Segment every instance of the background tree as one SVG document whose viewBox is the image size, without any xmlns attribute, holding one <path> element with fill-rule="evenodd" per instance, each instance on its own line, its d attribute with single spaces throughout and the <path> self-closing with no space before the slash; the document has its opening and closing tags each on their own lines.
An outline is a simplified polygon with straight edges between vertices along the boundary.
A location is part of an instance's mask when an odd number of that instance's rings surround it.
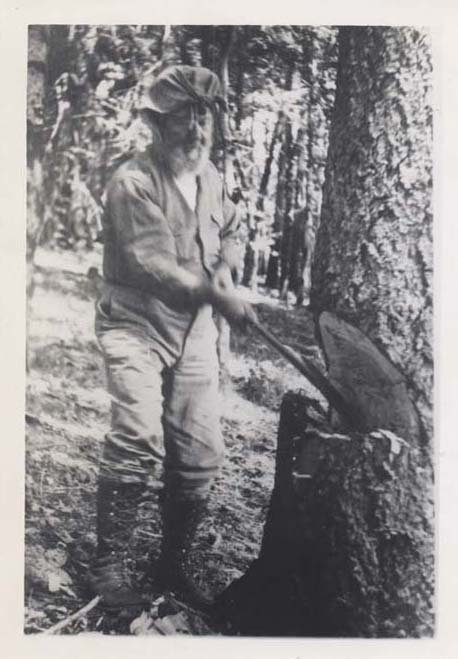
<svg viewBox="0 0 458 659">
<path fill-rule="evenodd" d="M 26 243 L 27 275 L 26 279 L 28 311 L 30 311 L 30 302 L 33 292 L 33 265 L 36 249 L 40 242 L 43 231 L 45 200 L 43 192 L 43 183 L 44 179 L 43 164 L 45 149 L 45 140 L 44 127 L 47 85 L 48 80 L 47 73 L 48 42 L 49 34 L 48 29 L 43 26 L 30 26 L 28 36 L 28 65 L 27 88 L 27 238 Z"/>
<path fill-rule="evenodd" d="M 281 296 L 285 298 L 289 289 L 297 292 L 300 304 L 303 299 L 304 275 L 307 289 L 309 288 L 311 253 L 315 232 L 319 222 L 321 203 L 321 191 L 324 178 L 323 173 L 326 154 L 330 112 L 334 99 L 336 51 L 335 46 L 335 30 L 321 27 L 317 28 L 307 27 L 293 30 L 295 75 L 285 77 L 292 93 L 285 97 L 288 109 L 280 152 L 278 158 L 278 168 L 273 229 L 274 243 L 266 284 L 270 288 L 280 288 Z M 297 211 L 305 214 L 305 222 L 301 221 L 294 226 L 294 218 Z"/>
</svg>

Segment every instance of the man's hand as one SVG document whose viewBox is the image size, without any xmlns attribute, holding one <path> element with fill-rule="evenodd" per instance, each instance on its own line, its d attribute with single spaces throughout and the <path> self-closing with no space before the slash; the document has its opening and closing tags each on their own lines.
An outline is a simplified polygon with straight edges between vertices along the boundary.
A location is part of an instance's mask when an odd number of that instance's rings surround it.
<svg viewBox="0 0 458 659">
<path fill-rule="evenodd" d="M 212 303 L 218 312 L 222 314 L 231 325 L 243 330 L 246 330 L 250 324 L 257 322 L 257 316 L 251 305 L 247 302 L 239 298 L 232 292 L 228 292 L 214 285 L 212 292 Z"/>
<path fill-rule="evenodd" d="M 221 262 L 216 268 L 212 279 L 213 285 L 218 289 L 226 291 L 234 291 L 234 285 L 232 277 L 230 268 L 225 262 Z"/>
</svg>

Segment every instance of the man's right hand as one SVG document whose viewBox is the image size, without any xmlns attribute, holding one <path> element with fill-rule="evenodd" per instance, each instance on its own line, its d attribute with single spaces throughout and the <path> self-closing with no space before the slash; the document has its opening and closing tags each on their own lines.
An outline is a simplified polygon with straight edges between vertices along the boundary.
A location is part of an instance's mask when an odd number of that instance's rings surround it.
<svg viewBox="0 0 458 659">
<path fill-rule="evenodd" d="M 222 314 L 231 325 L 243 330 L 247 329 L 249 325 L 257 322 L 257 316 L 252 306 L 247 302 L 242 300 L 233 293 L 228 293 L 219 287 L 213 286 L 212 291 L 212 303 L 218 312 Z"/>
</svg>

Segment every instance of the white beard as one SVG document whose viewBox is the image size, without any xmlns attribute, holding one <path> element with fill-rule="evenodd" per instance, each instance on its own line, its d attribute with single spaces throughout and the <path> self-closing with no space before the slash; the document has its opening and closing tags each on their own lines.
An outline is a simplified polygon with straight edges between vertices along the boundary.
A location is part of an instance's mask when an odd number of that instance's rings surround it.
<svg viewBox="0 0 458 659">
<path fill-rule="evenodd" d="M 165 154 L 171 167 L 171 168 L 175 175 L 179 175 L 185 173 L 192 173 L 196 175 L 200 174 L 205 168 L 209 162 L 211 149 L 209 145 L 199 144 L 189 150 L 185 149 L 181 146 L 170 149 Z"/>
</svg>

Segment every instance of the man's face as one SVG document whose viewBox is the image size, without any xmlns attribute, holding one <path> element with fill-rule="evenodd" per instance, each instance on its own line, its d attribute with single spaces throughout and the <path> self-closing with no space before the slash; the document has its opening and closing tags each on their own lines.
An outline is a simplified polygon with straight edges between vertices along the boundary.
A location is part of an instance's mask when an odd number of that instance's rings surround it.
<svg viewBox="0 0 458 659">
<path fill-rule="evenodd" d="M 205 104 L 188 104 L 177 110 L 162 117 L 161 131 L 165 154 L 168 159 L 175 174 L 180 174 L 184 172 L 190 172 L 198 174 L 206 165 L 210 156 L 213 134 L 213 116 L 211 111 Z"/>
</svg>

